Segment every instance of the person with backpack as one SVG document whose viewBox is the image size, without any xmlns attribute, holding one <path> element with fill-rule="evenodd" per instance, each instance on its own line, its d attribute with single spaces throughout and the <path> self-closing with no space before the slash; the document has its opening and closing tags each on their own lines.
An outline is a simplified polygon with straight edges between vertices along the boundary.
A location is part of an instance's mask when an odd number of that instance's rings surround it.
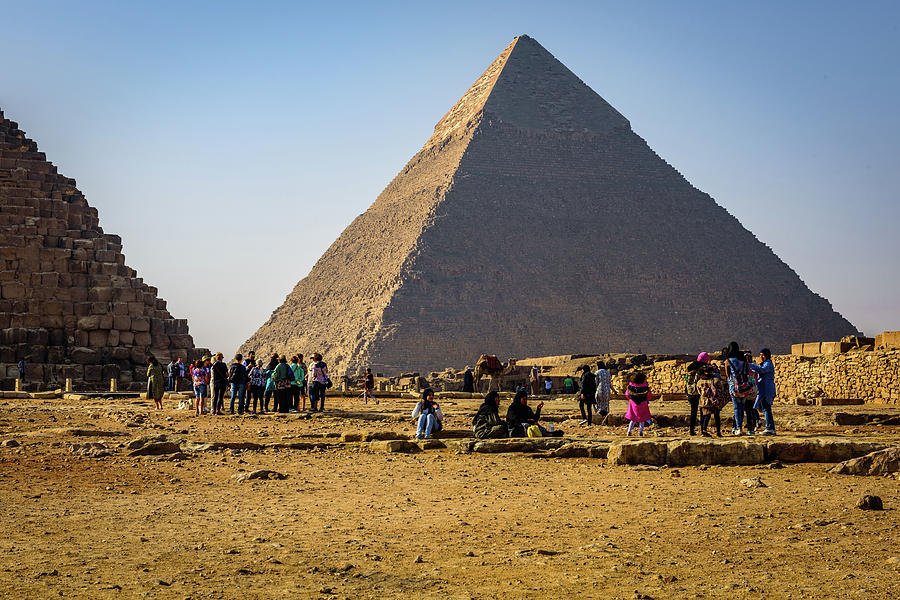
<svg viewBox="0 0 900 600">
<path fill-rule="evenodd" d="M 708 431 L 710 421 L 714 416 L 717 437 L 722 437 L 720 411 L 728 403 L 729 396 L 721 379 L 718 368 L 710 362 L 710 356 L 706 353 L 701 353 L 697 360 L 702 364 L 697 370 L 696 390 L 700 398 L 699 403 L 701 413 L 700 426 L 700 436 L 711 437 Z"/>
<path fill-rule="evenodd" d="M 228 380 L 231 385 L 230 414 L 235 415 L 235 401 L 237 398 L 238 404 L 238 414 L 243 415 L 247 406 L 246 396 L 248 377 L 246 366 L 242 363 L 243 357 L 239 352 L 234 358 L 234 362 L 230 365 L 228 373 Z"/>
<path fill-rule="evenodd" d="M 270 358 L 270 361 L 263 372 L 266 382 L 264 392 L 264 398 L 263 405 L 261 405 L 260 413 L 264 413 L 270 411 L 269 402 L 273 397 L 276 390 L 275 383 L 273 378 L 274 372 L 279 363 L 277 354 L 273 354 Z M 277 401 L 276 399 L 275 408 L 277 412 Z"/>
<path fill-rule="evenodd" d="M 228 383 L 228 366 L 223 362 L 223 353 L 219 352 L 215 356 L 215 361 L 212 365 L 211 369 L 212 391 L 212 409 L 211 414 L 216 415 L 221 415 L 224 411 L 224 396 Z"/>
<path fill-rule="evenodd" d="M 579 396 L 579 406 L 583 421 L 581 425 L 591 426 L 593 423 L 593 418 L 592 411 L 595 400 L 596 388 L 596 377 L 591 371 L 589 365 L 583 365 L 578 369 L 582 371 L 580 384 L 581 390 Z"/>
<path fill-rule="evenodd" d="M 248 365 L 249 369 L 248 373 L 249 385 L 247 404 L 248 414 L 256 414 L 258 410 L 262 412 L 263 406 L 263 397 L 266 381 L 261 361 L 254 361 Z M 250 403 L 252 399 L 252 410 Z"/>
<path fill-rule="evenodd" d="M 598 414 L 604 417 L 608 416 L 611 396 L 611 374 L 609 368 L 613 368 L 611 360 L 608 368 L 602 361 L 597 361 L 597 369 L 594 374 L 596 390 L 595 395 L 595 409 Z"/>
<path fill-rule="evenodd" d="M 732 400 L 734 411 L 734 426 L 731 434 L 738 436 L 743 435 L 743 422 L 746 414 L 748 435 L 753 435 L 755 431 L 755 423 L 757 418 L 752 407 L 756 394 L 755 380 L 750 376 L 750 371 L 745 353 L 741 351 L 738 343 L 733 341 L 728 344 L 726 352 L 726 376 L 729 392 Z"/>
<path fill-rule="evenodd" d="M 775 427 L 774 418 L 772 412 L 772 406 L 776 393 L 774 364 L 771 359 L 771 351 L 767 348 L 763 348 L 759 353 L 760 365 L 750 363 L 749 368 L 758 376 L 757 395 L 753 407 L 754 409 L 763 411 L 765 416 L 765 430 L 761 435 L 775 435 Z"/>
<path fill-rule="evenodd" d="M 281 355 L 275 368 L 272 376 L 275 386 L 275 401 L 274 406 L 276 411 L 280 413 L 286 413 L 290 411 L 291 389 L 293 374 L 285 356 Z"/>
<path fill-rule="evenodd" d="M 328 374 L 327 365 L 322 359 L 321 353 L 314 353 L 313 357 L 314 363 L 310 371 L 310 405 L 313 412 L 320 412 L 324 411 L 325 391 L 331 384 Z"/>
<path fill-rule="evenodd" d="M 685 375 L 685 391 L 690 408 L 689 427 L 689 432 L 691 436 L 695 435 L 700 399 L 700 394 L 697 390 L 697 382 L 699 378 L 700 371 L 703 366 L 709 363 L 710 357 L 707 352 L 702 352 L 698 355 L 696 360 L 691 362 L 688 366 Z"/>
<path fill-rule="evenodd" d="M 484 401 L 473 419 L 473 430 L 476 439 L 494 439 L 507 437 L 507 425 L 499 416 L 500 394 L 496 391 L 490 391 L 485 396 Z"/>
</svg>

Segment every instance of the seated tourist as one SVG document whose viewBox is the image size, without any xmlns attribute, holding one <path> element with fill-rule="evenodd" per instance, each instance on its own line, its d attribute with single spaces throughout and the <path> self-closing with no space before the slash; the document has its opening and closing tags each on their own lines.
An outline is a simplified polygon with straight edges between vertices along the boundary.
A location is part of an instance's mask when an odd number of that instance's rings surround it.
<svg viewBox="0 0 900 600">
<path fill-rule="evenodd" d="M 528 427 L 537 424 L 543 436 L 561 436 L 563 432 L 557 431 L 552 432 L 538 424 L 540 417 L 540 413 L 544 403 L 540 402 L 537 407 L 537 411 L 533 411 L 527 404 L 528 398 L 527 392 L 521 391 L 516 393 L 515 397 L 508 410 L 506 418 L 509 437 L 526 437 Z"/>
<path fill-rule="evenodd" d="M 413 419 L 417 419 L 417 431 L 414 439 L 429 439 L 433 433 L 440 431 L 442 428 L 443 414 L 438 404 L 434 400 L 434 393 L 431 388 L 427 388 L 422 393 L 422 397 L 417 403 L 412 412 Z"/>
<path fill-rule="evenodd" d="M 473 431 L 477 439 L 488 439 L 503 438 L 507 437 L 507 425 L 499 416 L 499 411 L 500 397 L 498 392 L 494 391 L 490 391 L 485 396 L 484 402 L 479 409 L 473 420 Z"/>
</svg>

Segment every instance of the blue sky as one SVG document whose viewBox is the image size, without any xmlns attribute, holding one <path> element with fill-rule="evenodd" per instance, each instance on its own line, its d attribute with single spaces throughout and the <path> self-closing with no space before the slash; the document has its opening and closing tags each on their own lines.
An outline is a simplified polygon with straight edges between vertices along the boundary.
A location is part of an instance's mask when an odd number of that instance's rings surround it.
<svg viewBox="0 0 900 600">
<path fill-rule="evenodd" d="M 430 135 L 435 124 L 516 34 L 531 35 L 630 120 L 635 131 L 698 188 L 710 194 L 791 266 L 810 287 L 867 334 L 900 329 L 900 234 L 900 2 L 530 2 L 380 3 L 0 1 L 4 22 L 4 56 L 0 73 L 0 106 L 85 193 L 107 231 L 123 236 L 127 263 L 161 292 L 174 316 L 188 319 L 197 344 L 230 353 L 259 326 L 351 220 L 363 212 Z"/>
</svg>

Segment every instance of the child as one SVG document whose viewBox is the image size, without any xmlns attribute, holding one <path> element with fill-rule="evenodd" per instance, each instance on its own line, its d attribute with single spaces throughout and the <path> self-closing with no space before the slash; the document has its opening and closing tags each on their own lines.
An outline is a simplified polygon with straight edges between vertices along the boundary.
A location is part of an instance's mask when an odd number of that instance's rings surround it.
<svg viewBox="0 0 900 600">
<path fill-rule="evenodd" d="M 645 423 L 650 421 L 652 417 L 649 408 L 649 402 L 653 399 L 652 394 L 647 383 L 647 379 L 645 373 L 637 373 L 632 378 L 627 387 L 626 396 L 629 400 L 629 405 L 625 417 L 629 422 L 627 433 L 630 437 L 635 422 L 639 423 L 639 435 L 643 435 L 644 427 Z"/>
</svg>

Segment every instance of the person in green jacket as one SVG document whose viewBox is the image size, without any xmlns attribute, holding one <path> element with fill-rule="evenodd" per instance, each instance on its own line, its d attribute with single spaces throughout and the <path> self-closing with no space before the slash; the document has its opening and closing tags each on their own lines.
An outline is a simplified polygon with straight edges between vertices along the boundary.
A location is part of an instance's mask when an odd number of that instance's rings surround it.
<svg viewBox="0 0 900 600">
<path fill-rule="evenodd" d="M 160 365 L 155 357 L 151 356 L 148 359 L 147 378 L 148 376 L 147 393 L 146 398 L 154 400 L 156 409 L 162 410 L 162 400 L 165 390 L 165 373 L 162 366 Z"/>
<path fill-rule="evenodd" d="M 284 413 L 289 412 L 290 408 L 291 390 L 291 381 L 293 374 L 285 356 L 283 355 L 279 357 L 279 361 L 273 372 L 272 378 L 275 384 L 275 411 Z"/>
<path fill-rule="evenodd" d="M 305 371 L 301 364 L 301 360 L 299 355 L 293 355 L 290 366 L 294 376 L 290 389 L 291 397 L 290 401 L 293 411 L 299 411 L 300 407 L 300 400 L 302 393 L 302 387 L 305 380 Z M 304 397 L 303 409 L 305 410 L 305 399 Z"/>
</svg>

